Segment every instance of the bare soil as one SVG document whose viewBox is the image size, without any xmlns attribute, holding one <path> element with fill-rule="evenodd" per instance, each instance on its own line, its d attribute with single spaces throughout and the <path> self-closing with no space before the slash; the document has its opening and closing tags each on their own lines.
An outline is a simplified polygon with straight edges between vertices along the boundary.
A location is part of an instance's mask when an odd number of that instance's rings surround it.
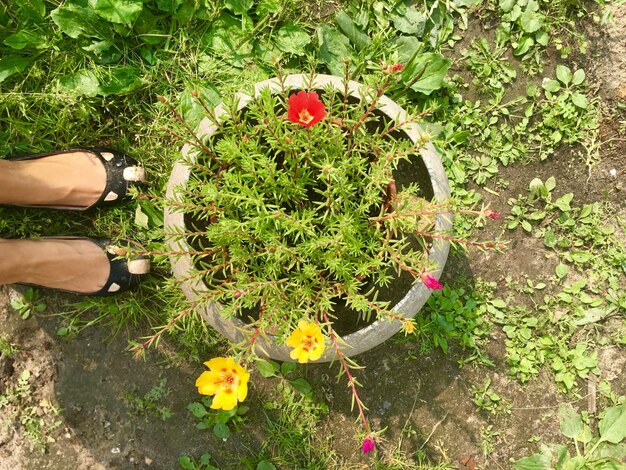
<svg viewBox="0 0 626 470">
<path fill-rule="evenodd" d="M 14 356 L 0 356 L 0 393 L 16 385 L 23 370 L 30 371 L 30 391 L 20 407 L 45 420 L 47 452 L 41 453 L 26 432 L 27 426 L 11 412 L 19 413 L 16 405 L 0 416 L 0 470 L 133 469 L 176 469 L 181 452 L 196 456 L 209 451 L 221 468 L 242 468 L 240 458 L 259 450 L 266 441 L 262 403 L 272 397 L 274 384 L 255 376 L 247 404 L 252 408 L 242 429 L 223 442 L 208 431 L 197 431 L 195 418 L 186 410 L 187 404 L 198 399 L 193 384 L 201 368 L 178 361 L 165 343 L 147 355 L 147 361 L 135 361 L 127 351 L 127 336 L 110 337 L 110 329 L 91 327 L 69 341 L 56 336 L 57 318 L 38 315 L 23 322 L 9 304 L 10 287 L 0 289 L 0 333 L 18 348 Z M 537 451 L 537 441 L 544 443 L 562 442 L 556 417 L 557 406 L 565 397 L 556 390 L 553 378 L 543 374 L 524 386 L 506 376 L 503 334 L 496 329 L 486 349 L 495 367 L 458 366 L 463 353 L 453 348 L 447 356 L 438 350 L 422 356 L 415 341 L 391 340 L 357 359 L 366 368 L 358 373 L 362 387 L 362 398 L 369 408 L 369 416 L 376 429 L 388 428 L 380 448 L 389 461 L 401 451 L 409 455 L 421 449 L 436 460 L 452 459 L 460 469 L 490 469 L 511 468 L 509 461 Z M 500 177 L 509 181 L 509 187 L 496 195 L 484 192 L 485 199 L 496 210 L 507 213 L 506 199 L 524 193 L 532 178 L 555 176 L 561 193 L 574 192 L 576 204 L 609 200 L 626 217 L 626 146 L 619 128 L 626 115 L 617 106 L 626 99 L 626 5 L 615 7 L 616 24 L 601 32 L 589 25 L 590 49 L 597 51 L 580 60 L 597 86 L 603 105 L 601 161 L 589 172 L 581 161 L 578 148 L 565 147 L 547 161 L 500 169 Z M 470 279 L 478 277 L 501 284 L 506 276 L 535 278 L 539 272 L 553 272 L 555 262 L 542 256 L 537 241 L 519 231 L 506 233 L 512 248 L 503 254 L 472 254 L 469 259 L 455 257 L 450 260 L 443 278 L 463 271 Z M 362 456 L 353 435 L 356 428 L 346 383 L 334 381 L 335 369 L 325 365 L 311 365 L 306 375 L 331 410 L 322 424 L 333 436 L 332 445 L 338 456 L 336 468 L 369 468 L 370 459 Z M 149 415 L 133 413 L 124 397 L 128 392 L 142 395 L 165 377 L 170 393 L 159 402 L 171 409 L 172 417 L 164 421 Z M 600 368 L 604 377 L 612 378 L 615 393 L 626 394 L 626 350 L 612 347 L 600 351 Z M 478 411 L 472 400 L 471 387 L 481 385 L 490 377 L 493 389 L 509 403 L 510 413 L 491 414 Z M 73 297 L 47 294 L 48 313 L 60 312 Z M 489 433 L 493 451 L 486 458 L 481 448 Z M 129 337 L 135 339 L 143 332 L 130 332 Z M 585 408 L 584 399 L 576 405 Z"/>
</svg>

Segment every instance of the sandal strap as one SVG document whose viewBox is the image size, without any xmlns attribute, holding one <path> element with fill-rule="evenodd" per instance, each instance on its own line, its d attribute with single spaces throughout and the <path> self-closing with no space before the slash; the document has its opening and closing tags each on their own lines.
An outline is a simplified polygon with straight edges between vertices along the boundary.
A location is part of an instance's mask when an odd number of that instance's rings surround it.
<svg viewBox="0 0 626 470">
<path fill-rule="evenodd" d="M 99 245 L 107 255 L 110 265 L 110 271 L 108 280 L 100 290 L 86 295 L 93 296 L 106 296 L 115 294 L 129 289 L 138 285 L 143 277 L 149 272 L 150 266 L 150 262 L 148 257 L 144 255 L 135 256 L 131 261 L 124 256 L 126 249 L 112 244 L 111 240 L 106 238 L 87 238 Z M 129 269 L 129 261 L 135 268 L 139 267 L 138 272 L 132 273 L 133 269 Z"/>
<path fill-rule="evenodd" d="M 99 158 L 106 170 L 107 180 L 105 187 L 98 200 L 93 204 L 85 209 L 115 204 L 124 199 L 128 194 L 130 187 L 142 184 L 143 172 L 139 175 L 133 170 L 140 168 L 138 162 L 134 159 L 123 154 L 118 153 L 111 149 L 105 148 L 93 148 L 87 150 Z"/>
</svg>

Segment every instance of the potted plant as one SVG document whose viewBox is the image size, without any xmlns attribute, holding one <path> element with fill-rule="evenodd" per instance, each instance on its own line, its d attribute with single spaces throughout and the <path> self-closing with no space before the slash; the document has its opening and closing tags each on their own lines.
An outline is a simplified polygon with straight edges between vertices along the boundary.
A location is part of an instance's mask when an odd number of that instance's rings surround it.
<svg viewBox="0 0 626 470">
<path fill-rule="evenodd" d="M 233 342 L 233 357 L 211 359 L 196 384 L 200 393 L 214 396 L 212 408 L 231 409 L 246 397 L 249 375 L 245 364 L 261 356 L 304 363 L 338 360 L 344 369 L 365 428 L 364 454 L 374 449 L 375 434 L 369 428 L 350 370 L 355 363 L 347 358 L 380 344 L 399 330 L 413 331 L 412 319 L 434 289 L 441 289 L 438 279 L 448 254 L 452 216 L 448 204 L 450 190 L 441 162 L 429 138 L 416 121 L 423 116 L 410 116 L 384 94 L 395 83 L 402 66 L 380 64 L 380 71 L 363 85 L 342 77 L 312 74 L 282 76 L 256 84 L 249 94 L 240 93 L 213 109 L 205 108 L 206 116 L 182 150 L 182 159 L 175 165 L 167 189 L 165 220 L 172 268 L 192 304 L 181 316 L 194 309 L 218 331 Z M 493 217 L 493 212 L 484 209 L 475 213 Z"/>
</svg>

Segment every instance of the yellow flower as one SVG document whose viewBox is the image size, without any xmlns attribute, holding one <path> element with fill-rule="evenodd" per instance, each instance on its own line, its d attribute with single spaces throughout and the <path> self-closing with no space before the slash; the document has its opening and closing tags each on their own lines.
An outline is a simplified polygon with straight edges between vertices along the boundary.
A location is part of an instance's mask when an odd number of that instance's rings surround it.
<svg viewBox="0 0 626 470">
<path fill-rule="evenodd" d="M 221 357 L 216 357 L 204 363 L 210 370 L 202 373 L 197 379 L 195 384 L 198 388 L 199 393 L 205 395 L 215 395 L 210 408 L 216 409 L 231 410 L 236 406 L 238 401 L 242 401 L 246 398 L 248 391 L 248 382 L 250 375 L 243 367 L 236 363 L 232 357 L 225 358 Z"/>
<path fill-rule="evenodd" d="M 405 330 L 405 335 L 410 334 L 414 332 L 414 324 L 409 320 L 404 320 L 403 322 L 404 332 Z"/>
<path fill-rule="evenodd" d="M 294 348 L 289 355 L 293 360 L 297 359 L 299 363 L 305 363 L 310 360 L 314 361 L 320 358 L 325 348 L 324 339 L 319 326 L 317 323 L 309 323 L 304 320 L 300 320 L 298 326 L 285 342 L 287 346 Z"/>
</svg>

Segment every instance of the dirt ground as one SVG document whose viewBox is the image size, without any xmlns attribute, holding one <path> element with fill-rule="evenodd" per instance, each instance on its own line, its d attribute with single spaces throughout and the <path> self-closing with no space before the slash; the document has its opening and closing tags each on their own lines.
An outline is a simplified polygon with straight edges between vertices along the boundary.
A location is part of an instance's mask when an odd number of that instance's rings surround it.
<svg viewBox="0 0 626 470">
<path fill-rule="evenodd" d="M 251 410 L 243 432 L 234 433 L 225 441 L 195 429 L 196 420 L 186 409 L 187 404 L 198 399 L 193 383 L 201 369 L 174 361 L 165 344 L 156 351 L 150 351 L 146 361 L 135 361 L 127 351 L 127 336 L 110 337 L 110 330 L 96 326 L 86 330 L 70 341 L 57 336 L 58 318 L 38 315 L 22 321 L 9 304 L 13 289 L 2 286 L 0 290 L 0 331 L 18 350 L 12 357 L 0 355 L 0 394 L 10 386 L 16 385 L 23 370 L 30 371 L 29 390 L 23 394 L 22 407 L 29 410 L 28 416 L 44 417 L 48 451 L 41 453 L 28 435 L 28 422 L 0 416 L 0 470 L 133 469 L 176 469 L 181 452 L 196 456 L 209 450 L 221 468 L 237 468 L 240 454 L 259 449 L 267 438 L 262 432 L 265 418 L 261 405 L 274 387 L 256 376 L 249 403 Z M 409 452 L 420 450 L 458 462 L 458 468 L 510 468 L 509 460 L 535 452 L 537 438 L 546 443 L 561 441 L 555 407 L 564 398 L 556 391 L 552 377 L 542 375 L 524 386 L 506 377 L 503 337 L 494 333 L 486 353 L 496 366 L 489 369 L 458 366 L 457 350 L 419 355 L 417 343 L 391 340 L 358 359 L 365 368 L 359 376 L 363 386 L 362 398 L 369 406 L 372 423 L 376 429 L 388 427 L 382 449 Z M 602 161 L 593 169 L 590 180 L 574 149 L 566 148 L 545 162 L 502 169 L 500 175 L 511 184 L 497 195 L 483 193 L 494 209 L 507 212 L 506 200 L 524 192 L 533 177 L 557 177 L 559 193 L 575 192 L 577 203 L 610 200 L 626 218 L 626 145 L 621 141 L 601 147 Z M 604 101 L 602 136 L 605 141 L 616 135 L 617 102 L 626 102 L 626 4 L 614 9 L 616 24 L 602 31 L 589 24 L 587 32 L 592 52 L 582 65 Z M 327 365 L 309 366 L 306 377 L 325 394 L 331 411 L 322 423 L 334 435 L 333 448 L 351 468 L 368 468 L 368 459 L 361 456 L 354 439 L 354 414 L 350 410 L 350 396 L 343 383 L 337 384 Z M 469 260 L 452 258 L 443 276 L 462 270 L 474 277 L 502 283 L 505 276 L 536 275 L 552 261 L 518 254 L 531 252 L 534 240 L 519 232 L 505 234 L 513 248 L 503 254 L 473 254 Z M 142 395 L 164 378 L 170 391 L 161 401 L 173 414 L 165 421 L 143 413 L 132 413 L 125 397 L 129 394 Z M 481 385 L 488 376 L 494 387 L 510 405 L 510 414 L 489 415 L 478 411 L 472 401 L 471 385 Z M 600 368 L 604 376 L 614 377 L 613 390 L 618 394 L 626 394 L 626 351 L 608 347 L 600 353 Z M 60 312 L 72 297 L 47 294 L 48 313 Z M 492 430 L 495 449 L 486 460 L 481 449 L 481 430 Z M 143 332 L 130 332 L 130 338 L 138 338 Z"/>
</svg>

